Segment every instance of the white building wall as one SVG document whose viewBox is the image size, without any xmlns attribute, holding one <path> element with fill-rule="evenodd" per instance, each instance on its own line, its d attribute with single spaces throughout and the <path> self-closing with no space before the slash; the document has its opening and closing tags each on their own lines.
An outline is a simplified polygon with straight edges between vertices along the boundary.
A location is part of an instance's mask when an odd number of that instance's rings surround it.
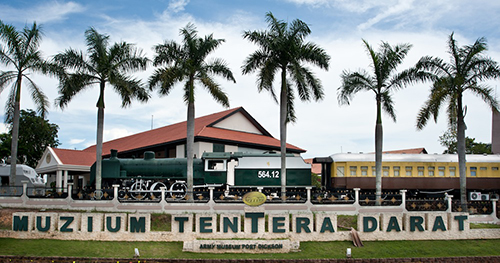
<svg viewBox="0 0 500 263">
<path fill-rule="evenodd" d="M 217 124 L 213 126 L 219 128 L 252 133 L 257 134 L 262 134 L 242 113 L 238 112 L 239 113 L 234 114 L 227 118 L 217 123 Z"/>
<path fill-rule="evenodd" d="M 185 145 L 183 144 L 179 145 L 177 145 L 176 148 L 176 158 L 184 158 L 185 156 Z"/>
</svg>

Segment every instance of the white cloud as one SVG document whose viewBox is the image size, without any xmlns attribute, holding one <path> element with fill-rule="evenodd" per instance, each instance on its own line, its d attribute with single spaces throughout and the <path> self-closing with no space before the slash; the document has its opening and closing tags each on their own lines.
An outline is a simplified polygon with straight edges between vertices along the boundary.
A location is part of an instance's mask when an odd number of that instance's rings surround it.
<svg viewBox="0 0 500 263">
<path fill-rule="evenodd" d="M 14 8 L 7 5 L 0 5 L 0 16 L 4 20 L 22 22 L 31 21 L 35 21 L 38 23 L 42 23 L 53 22 L 67 19 L 69 15 L 76 13 L 84 12 L 86 8 L 79 4 L 74 2 L 68 2 L 62 3 L 59 1 L 49 1 L 41 4 L 23 9 Z"/>
<path fill-rule="evenodd" d="M 168 9 L 171 11 L 175 13 L 179 12 L 184 10 L 185 6 L 189 3 L 189 0 L 172 0 L 169 2 Z"/>
<path fill-rule="evenodd" d="M 73 145 L 80 144 L 86 141 L 86 139 L 71 139 L 69 142 L 70 145 Z"/>
<path fill-rule="evenodd" d="M 127 136 L 133 134 L 133 132 L 131 132 L 127 129 L 123 128 L 113 128 L 109 129 L 105 129 L 104 132 L 103 137 L 104 135 L 104 141 L 108 141 L 119 138 Z"/>
</svg>

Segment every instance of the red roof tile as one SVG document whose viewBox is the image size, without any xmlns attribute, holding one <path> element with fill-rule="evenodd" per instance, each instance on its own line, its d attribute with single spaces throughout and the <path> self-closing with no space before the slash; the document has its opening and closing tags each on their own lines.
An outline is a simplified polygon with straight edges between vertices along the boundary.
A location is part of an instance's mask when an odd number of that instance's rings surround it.
<svg viewBox="0 0 500 263">
<path fill-rule="evenodd" d="M 427 154 L 427 151 L 422 146 L 422 148 L 404 149 L 400 150 L 386 151 L 382 152 L 385 154 Z"/>
<path fill-rule="evenodd" d="M 62 164 L 69 165 L 75 165 L 90 166 L 95 162 L 96 158 L 95 152 L 87 152 L 79 150 L 62 149 L 58 148 L 52 148 L 52 149 L 62 163 Z"/>
<path fill-rule="evenodd" d="M 313 159 L 312 158 L 310 159 L 304 159 L 305 162 L 309 164 L 311 164 L 311 172 L 317 174 L 321 174 L 322 170 L 321 169 L 321 163 L 313 163 Z"/>
<path fill-rule="evenodd" d="M 281 142 L 272 136 L 259 124 L 241 107 L 232 109 L 200 117 L 195 119 L 195 138 L 206 138 L 218 140 L 232 141 L 264 146 L 279 147 Z M 103 144 L 103 155 L 108 154 L 112 148 L 122 152 L 135 150 L 162 144 L 185 140 L 186 138 L 186 121 L 139 133 L 109 141 Z M 210 126 L 237 112 L 242 112 L 264 135 L 255 134 L 212 127 Z M 305 152 L 305 150 L 287 143 L 287 148 L 299 152 Z M 95 145 L 82 150 L 86 152 L 95 152 Z"/>
</svg>

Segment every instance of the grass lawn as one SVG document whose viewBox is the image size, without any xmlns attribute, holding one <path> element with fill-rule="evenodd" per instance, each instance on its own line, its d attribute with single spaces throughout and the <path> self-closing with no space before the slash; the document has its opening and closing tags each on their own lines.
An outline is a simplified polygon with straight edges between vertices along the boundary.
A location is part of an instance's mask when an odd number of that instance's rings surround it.
<svg viewBox="0 0 500 263">
<path fill-rule="evenodd" d="M 141 258 L 193 258 L 216 259 L 301 259 L 328 258 L 345 258 L 346 249 L 351 247 L 353 258 L 360 258 L 430 257 L 475 256 L 500 256 L 500 239 L 490 240 L 415 241 L 382 241 L 364 242 L 365 247 L 359 248 L 354 247 L 351 242 L 346 241 L 326 242 L 301 242 L 300 247 L 301 252 L 280 254 L 217 254 L 182 252 L 182 242 L 121 242 L 87 241 L 36 240 L 25 240 L 5 238 L 0 238 L 0 255 L 48 256 L 89 257 L 120 258 L 132 258 L 134 254 L 134 248 L 139 248 Z"/>
</svg>

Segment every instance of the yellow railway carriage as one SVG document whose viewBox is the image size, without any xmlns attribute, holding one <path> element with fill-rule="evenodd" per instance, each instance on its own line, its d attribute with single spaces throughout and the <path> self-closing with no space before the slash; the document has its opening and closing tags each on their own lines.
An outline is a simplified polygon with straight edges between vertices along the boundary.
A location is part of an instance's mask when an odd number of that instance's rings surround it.
<svg viewBox="0 0 500 263">
<path fill-rule="evenodd" d="M 428 191 L 434 192 L 451 191 L 459 188 L 458 156 L 446 154 L 384 154 L 382 160 L 382 189 L 387 190 L 394 190 L 405 189 L 423 192 Z M 328 189 L 348 189 L 359 188 L 368 190 L 375 188 L 375 154 L 353 153 L 342 153 L 324 157 L 315 158 L 315 163 L 322 163 L 322 184 Z M 466 155 L 467 187 L 468 191 L 476 194 L 476 199 L 482 192 L 484 197 L 497 193 L 500 188 L 500 155 Z"/>
</svg>

